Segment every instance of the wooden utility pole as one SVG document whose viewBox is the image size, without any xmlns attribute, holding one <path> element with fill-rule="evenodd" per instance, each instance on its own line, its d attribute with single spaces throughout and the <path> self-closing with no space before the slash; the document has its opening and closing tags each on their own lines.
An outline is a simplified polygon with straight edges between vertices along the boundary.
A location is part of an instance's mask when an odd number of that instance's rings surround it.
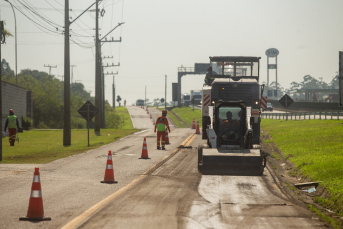
<svg viewBox="0 0 343 229">
<path fill-rule="evenodd" d="M 95 28 L 96 26 L 95 41 L 95 45 L 96 55 L 95 62 L 96 60 L 95 67 L 95 107 L 100 111 L 95 116 L 94 131 L 100 134 L 100 129 L 102 113 L 101 106 L 101 67 L 100 56 L 99 37 L 98 18 L 99 17 L 98 2 L 96 2 L 96 23 Z"/>
<path fill-rule="evenodd" d="M 64 107 L 63 140 L 63 145 L 66 146 L 70 146 L 71 144 L 71 122 L 70 101 L 70 53 L 69 32 L 69 28 L 70 24 L 69 17 L 69 0 L 65 0 L 65 29 L 64 33 L 65 37 L 64 52 Z"/>
</svg>

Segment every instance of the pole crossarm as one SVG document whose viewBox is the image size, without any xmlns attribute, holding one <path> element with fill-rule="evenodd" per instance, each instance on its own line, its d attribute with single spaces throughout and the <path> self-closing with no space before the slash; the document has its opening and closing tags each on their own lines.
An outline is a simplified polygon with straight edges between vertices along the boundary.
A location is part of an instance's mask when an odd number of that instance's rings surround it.
<svg viewBox="0 0 343 229">
<path fill-rule="evenodd" d="M 114 39 L 110 40 L 105 39 L 105 41 L 100 41 L 104 43 L 107 42 L 121 42 L 122 40 L 121 36 L 119 40 L 112 40 Z"/>
<path fill-rule="evenodd" d="M 100 40 L 101 42 L 105 42 L 107 41 L 102 41 L 105 37 L 118 27 L 125 23 L 126 22 L 121 22 L 123 23 L 117 23 L 119 24 L 115 27 L 102 38 Z M 121 42 L 121 37 L 120 40 L 119 42 Z"/>
<path fill-rule="evenodd" d="M 103 68 L 107 67 L 111 67 L 120 66 L 120 63 L 117 64 L 119 65 L 111 64 L 113 65 L 108 65 L 108 64 L 104 66 L 102 66 Z"/>
<path fill-rule="evenodd" d="M 95 2 L 84 11 L 72 21 L 68 23 L 70 24 L 68 25 L 70 25 L 74 22 L 81 16 L 89 9 L 98 2 L 99 3 L 103 0 L 96 0 Z"/>
<path fill-rule="evenodd" d="M 119 72 L 113 73 L 114 72 L 108 73 L 108 72 L 103 75 L 117 75 L 118 73 Z"/>
</svg>

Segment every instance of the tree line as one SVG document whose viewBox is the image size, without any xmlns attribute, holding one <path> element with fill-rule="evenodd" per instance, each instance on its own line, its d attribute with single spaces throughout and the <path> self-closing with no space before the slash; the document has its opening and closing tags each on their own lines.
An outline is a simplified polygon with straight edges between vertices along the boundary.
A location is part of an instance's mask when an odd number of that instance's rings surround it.
<svg viewBox="0 0 343 229">
<path fill-rule="evenodd" d="M 32 124 L 32 127 L 39 129 L 61 129 L 63 126 L 64 82 L 54 76 L 47 73 L 36 70 L 24 69 L 17 75 L 18 86 L 24 88 L 29 91 L 32 91 L 33 111 L 33 118 L 31 120 L 24 116 L 24 122 L 28 122 Z M 78 112 L 81 106 L 88 100 L 94 104 L 95 98 L 91 96 L 90 92 L 86 91 L 84 85 L 81 83 L 71 83 L 70 88 L 71 120 L 71 128 L 76 129 L 86 128 L 86 122 Z M 119 115 L 115 111 L 106 99 L 105 104 L 105 110 L 106 124 L 107 128 L 114 128 L 116 129 L 121 128 L 124 124 L 124 119 Z M 4 58 L 1 62 L 2 81 L 15 85 L 16 83 L 16 78 L 14 72 Z"/>
<path fill-rule="evenodd" d="M 277 84 L 277 92 L 278 98 L 280 98 L 285 94 L 292 94 L 294 98 L 296 96 L 299 100 L 297 101 L 300 101 L 305 100 L 305 96 L 303 94 L 299 93 L 294 93 L 299 90 L 313 89 L 314 91 L 318 89 L 337 89 L 337 93 L 338 92 L 339 86 L 339 78 L 338 72 L 336 75 L 332 77 L 332 80 L 328 83 L 324 82 L 322 77 L 319 78 L 319 80 L 315 78 L 310 75 L 306 75 L 304 76 L 302 81 L 300 82 L 293 81 L 290 85 L 290 87 L 286 89 L 283 87 L 278 83 Z M 271 90 L 276 90 L 276 81 L 272 81 L 268 87 L 265 82 L 262 83 L 266 85 L 264 91 Z"/>
</svg>

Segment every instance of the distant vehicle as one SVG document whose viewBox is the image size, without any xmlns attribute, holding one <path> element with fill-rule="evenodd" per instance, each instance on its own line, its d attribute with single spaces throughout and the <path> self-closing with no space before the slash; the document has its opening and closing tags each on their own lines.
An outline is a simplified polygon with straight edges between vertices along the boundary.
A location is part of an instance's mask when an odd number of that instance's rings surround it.
<svg viewBox="0 0 343 229">
<path fill-rule="evenodd" d="M 183 106 L 187 106 L 190 105 L 190 95 L 188 94 L 182 94 L 181 102 Z"/>
<path fill-rule="evenodd" d="M 264 108 L 261 110 L 266 111 L 273 111 L 273 107 L 271 103 L 267 103 L 267 108 Z"/>
<path fill-rule="evenodd" d="M 190 91 L 190 95 L 191 105 L 193 100 L 195 105 L 200 105 L 202 100 L 202 90 L 192 90 Z"/>
<path fill-rule="evenodd" d="M 144 106 L 144 100 L 140 99 L 139 98 L 136 102 L 136 106 Z"/>
</svg>

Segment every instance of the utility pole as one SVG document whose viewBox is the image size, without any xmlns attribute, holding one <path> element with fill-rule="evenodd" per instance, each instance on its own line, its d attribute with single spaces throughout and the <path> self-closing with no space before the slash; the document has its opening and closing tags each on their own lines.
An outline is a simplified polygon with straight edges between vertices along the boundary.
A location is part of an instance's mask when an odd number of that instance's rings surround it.
<svg viewBox="0 0 343 229">
<path fill-rule="evenodd" d="M 165 99 L 164 97 L 165 103 L 165 108 L 166 110 L 166 105 L 167 97 L 166 99 L 167 91 L 167 75 L 165 75 Z"/>
<path fill-rule="evenodd" d="M 73 83 L 73 68 L 77 66 L 76 65 L 72 65 L 70 66 L 71 68 L 71 83 Z"/>
<path fill-rule="evenodd" d="M 117 71 L 116 73 L 110 72 L 112 73 L 107 73 L 104 75 L 112 75 L 113 77 L 112 92 L 112 99 L 113 103 L 112 107 L 115 108 L 115 75 L 119 74 L 118 73 Z"/>
<path fill-rule="evenodd" d="M 0 128 L 2 128 L 2 70 L 1 72 L 2 66 L 1 66 L 0 67 L 0 112 L 1 116 L 0 121 Z M 1 43 L 2 45 L 5 41 L 5 36 L 3 34 L 4 29 L 4 25 L 3 21 L 0 21 L 0 59 L 1 61 Z M 0 145 L 0 161 L 2 161 L 2 140 L 1 138 Z M 1 63 L 0 61 L 0 65 L 2 64 Z"/>
<path fill-rule="evenodd" d="M 146 94 L 147 86 L 145 86 L 145 97 L 144 104 L 146 107 Z"/>
<path fill-rule="evenodd" d="M 16 16 L 12 3 L 11 4 L 8 0 L 4 0 L 10 4 L 14 15 L 15 23 L 15 68 L 16 82 L 16 86 L 18 86 L 17 71 L 17 31 Z"/>
<path fill-rule="evenodd" d="M 95 31 L 96 29 L 95 38 L 95 49 L 96 55 L 95 62 L 96 60 L 95 67 L 95 104 L 96 108 L 100 111 L 95 116 L 94 131 L 98 134 L 100 134 L 100 129 L 102 112 L 101 107 L 101 75 L 100 70 L 101 72 L 100 65 L 100 53 L 99 36 L 98 19 L 99 15 L 98 4 L 98 0 L 96 3 L 96 14 Z"/>
<path fill-rule="evenodd" d="M 101 71 L 101 77 L 102 75 L 101 81 L 102 79 L 101 85 L 102 89 L 101 90 L 101 105 L 102 105 L 101 109 L 102 113 L 101 115 L 102 119 L 101 124 L 102 128 L 105 128 L 105 81 L 104 77 L 103 68 L 104 66 L 102 66 Z M 118 27 L 125 23 L 117 23 L 119 24 L 115 27 L 103 37 L 100 39 L 99 40 L 99 44 L 100 54 L 101 52 L 101 46 L 102 46 L 101 42 L 121 42 L 121 38 L 120 36 L 120 40 L 113 40 L 113 38 L 112 36 L 112 40 L 108 41 L 107 40 L 106 36 L 109 34 Z M 113 65 L 112 63 L 112 66 L 120 66 L 120 63 L 117 64 L 119 65 Z M 106 67 L 112 67 L 107 65 Z M 101 62 L 102 64 L 102 59 Z M 108 58 L 110 58 L 109 56 Z M 103 40 L 104 39 L 106 40 Z M 101 57 L 101 54 L 100 55 Z M 113 59 L 113 56 L 112 57 Z"/>
<path fill-rule="evenodd" d="M 64 32 L 65 37 L 64 43 L 65 41 L 64 48 L 64 105 L 63 114 L 64 112 L 63 119 L 63 146 L 67 146 L 71 145 L 71 114 L 70 109 L 71 111 L 70 104 L 70 49 L 69 32 L 69 28 L 71 24 L 75 21 L 90 8 L 95 4 L 98 5 L 98 0 L 90 6 L 71 22 L 69 20 L 69 0 L 65 0 L 65 28 L 64 26 L 65 31 Z"/>
<path fill-rule="evenodd" d="M 48 67 L 49 69 L 49 75 L 51 75 L 51 68 L 57 68 L 57 66 L 45 65 L 44 63 L 44 67 Z"/>
<path fill-rule="evenodd" d="M 70 22 L 69 19 L 69 0 L 65 0 L 65 29 L 64 33 L 65 37 L 64 46 L 64 112 L 63 133 L 63 145 L 66 146 L 70 146 L 71 144 L 71 128 L 70 95 L 70 52 L 69 31 Z"/>
</svg>

